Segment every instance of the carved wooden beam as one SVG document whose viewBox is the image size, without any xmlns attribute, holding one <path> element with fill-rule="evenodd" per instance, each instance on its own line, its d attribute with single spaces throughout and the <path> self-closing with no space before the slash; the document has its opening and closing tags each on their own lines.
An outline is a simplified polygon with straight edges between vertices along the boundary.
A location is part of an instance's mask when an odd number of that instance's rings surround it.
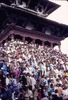
<svg viewBox="0 0 68 100">
<path fill-rule="evenodd" d="M 29 7 L 31 0 L 28 0 L 27 7 Z"/>
</svg>

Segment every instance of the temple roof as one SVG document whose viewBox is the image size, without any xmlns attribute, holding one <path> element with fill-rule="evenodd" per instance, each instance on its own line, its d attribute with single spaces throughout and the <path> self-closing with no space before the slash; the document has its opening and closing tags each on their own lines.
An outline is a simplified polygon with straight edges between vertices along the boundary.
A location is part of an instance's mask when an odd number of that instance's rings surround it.
<svg viewBox="0 0 68 100">
<path fill-rule="evenodd" d="M 41 14 L 33 9 L 34 8 L 30 8 L 31 6 L 31 4 L 35 4 L 37 6 L 35 7 L 39 7 L 37 5 L 39 0 L 35 0 L 35 2 L 34 2 L 31 0 L 30 1 L 32 2 L 30 3 L 29 4 L 28 0 L 25 0 L 27 5 L 26 7 L 21 7 L 21 4 L 17 5 L 14 3 L 6 4 L 8 3 L 1 3 L 0 6 L 0 17 L 1 15 L 0 20 L 0 32 L 2 32 L 7 26 L 7 24 L 11 24 L 13 23 L 24 28 L 28 28 L 28 24 L 30 27 L 30 28 L 36 31 L 43 32 L 41 33 L 52 35 L 59 37 L 67 37 L 68 35 L 68 26 L 62 24 L 54 21 L 52 21 L 46 18 L 50 15 L 49 14 L 50 14 L 60 6 L 47 0 L 43 0 L 44 1 L 46 6 L 45 5 L 46 10 L 45 15 L 44 13 L 42 14 L 41 12 Z M 41 0 L 40 1 L 40 4 L 43 5 L 43 2 L 42 4 Z M 52 8 L 49 7 L 49 8 L 48 7 L 50 4 Z M 48 14 L 47 14 L 46 12 L 48 12 Z M 50 34 L 48 33 L 49 31 L 50 33 Z M 47 10 L 48 8 L 49 10 Z M 23 1 L 24 3 L 24 0 Z"/>
</svg>

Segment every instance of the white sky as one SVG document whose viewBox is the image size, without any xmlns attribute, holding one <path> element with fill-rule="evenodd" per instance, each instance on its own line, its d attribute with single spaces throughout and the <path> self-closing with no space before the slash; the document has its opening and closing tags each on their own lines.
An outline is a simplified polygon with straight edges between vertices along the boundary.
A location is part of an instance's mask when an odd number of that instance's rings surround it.
<svg viewBox="0 0 68 100">
<path fill-rule="evenodd" d="M 61 6 L 47 17 L 47 19 L 49 19 L 57 22 L 60 23 L 68 25 L 68 2 L 65 0 L 48 0 L 55 3 L 61 5 Z"/>
<path fill-rule="evenodd" d="M 68 25 L 68 2 L 65 0 L 48 0 L 55 3 L 61 5 L 60 7 L 47 17 L 47 19 L 49 19 L 57 22 L 63 24 Z M 62 41 L 61 42 L 61 50 L 63 53 L 68 55 L 68 38 L 67 38 Z"/>
<path fill-rule="evenodd" d="M 61 50 L 63 53 L 68 55 L 68 38 L 67 38 L 61 41 Z"/>
</svg>

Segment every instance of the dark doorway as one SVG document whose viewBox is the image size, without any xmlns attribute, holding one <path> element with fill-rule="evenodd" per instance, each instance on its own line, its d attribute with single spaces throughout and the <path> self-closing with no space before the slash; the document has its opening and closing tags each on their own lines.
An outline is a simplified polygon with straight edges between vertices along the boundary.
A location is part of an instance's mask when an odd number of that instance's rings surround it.
<svg viewBox="0 0 68 100">
<path fill-rule="evenodd" d="M 33 42 L 32 41 L 32 38 L 28 37 L 26 37 L 25 40 L 26 41 L 29 43 Z"/>
<path fill-rule="evenodd" d="M 36 44 L 41 45 L 42 45 L 42 41 L 38 39 L 36 39 L 35 42 Z"/>
<path fill-rule="evenodd" d="M 46 45 L 44 46 L 51 47 L 51 43 L 47 41 L 43 44 Z"/>
</svg>

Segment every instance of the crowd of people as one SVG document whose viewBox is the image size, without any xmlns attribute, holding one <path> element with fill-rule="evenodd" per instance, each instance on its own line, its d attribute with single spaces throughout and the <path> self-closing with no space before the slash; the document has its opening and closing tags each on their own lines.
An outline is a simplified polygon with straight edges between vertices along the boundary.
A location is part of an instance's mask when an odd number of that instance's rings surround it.
<svg viewBox="0 0 68 100">
<path fill-rule="evenodd" d="M 23 41 L 19 39 L 15 39 L 12 37 L 10 41 L 5 41 L 0 47 L 0 100 L 68 100 L 68 59 L 67 55 L 63 54 L 60 52 L 49 47 L 31 43 L 26 42 L 28 41 L 23 42 Z"/>
</svg>

